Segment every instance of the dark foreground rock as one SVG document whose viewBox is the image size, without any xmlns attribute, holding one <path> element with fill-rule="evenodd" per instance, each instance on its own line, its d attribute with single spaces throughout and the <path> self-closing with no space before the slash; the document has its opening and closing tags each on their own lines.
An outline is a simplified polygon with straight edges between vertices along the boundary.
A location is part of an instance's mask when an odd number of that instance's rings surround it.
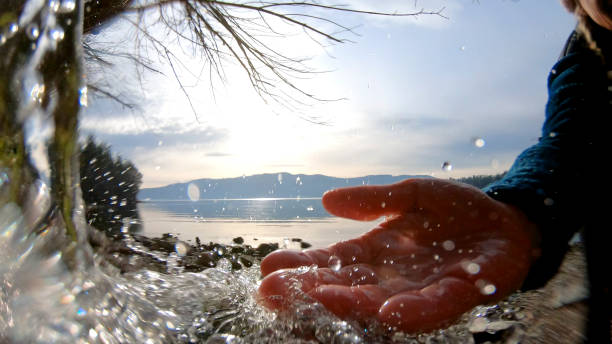
<svg viewBox="0 0 612 344">
<path fill-rule="evenodd" d="M 245 267 L 250 267 L 271 252 L 279 248 L 279 243 L 262 243 L 255 247 L 245 244 L 243 238 L 239 237 L 233 239 L 233 244 L 226 245 L 212 242 L 203 245 L 198 237 L 193 244 L 181 240 L 175 236 L 167 234 L 154 238 L 134 234 L 110 239 L 94 235 L 90 241 L 100 255 L 104 256 L 105 263 L 111 264 L 120 269 L 121 273 L 139 270 L 144 268 L 167 274 L 172 269 L 180 268 L 187 272 L 198 272 L 216 266 L 221 259 L 226 259 L 230 261 L 232 270 L 239 270 Z M 312 246 L 300 240 L 300 246 L 303 248 Z"/>
</svg>

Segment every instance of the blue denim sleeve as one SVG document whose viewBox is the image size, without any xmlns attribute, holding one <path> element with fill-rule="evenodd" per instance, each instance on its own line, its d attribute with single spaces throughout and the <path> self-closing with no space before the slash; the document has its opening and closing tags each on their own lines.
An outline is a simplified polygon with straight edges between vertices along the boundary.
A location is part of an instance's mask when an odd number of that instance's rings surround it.
<svg viewBox="0 0 612 344">
<path fill-rule="evenodd" d="M 547 282 L 556 272 L 568 248 L 568 241 L 581 227 L 589 214 L 589 205 L 596 200 L 597 178 L 596 173 L 603 168 L 606 159 L 603 151 L 604 129 L 605 118 L 611 115 L 606 73 L 600 58 L 591 52 L 579 52 L 567 56 L 558 61 L 551 71 L 548 81 L 548 102 L 546 108 L 546 116 L 539 142 L 521 153 L 503 179 L 488 186 L 484 190 L 491 198 L 519 207 L 538 227 L 541 234 L 541 257 L 535 261 L 525 282 L 523 289 L 538 288 Z"/>
</svg>

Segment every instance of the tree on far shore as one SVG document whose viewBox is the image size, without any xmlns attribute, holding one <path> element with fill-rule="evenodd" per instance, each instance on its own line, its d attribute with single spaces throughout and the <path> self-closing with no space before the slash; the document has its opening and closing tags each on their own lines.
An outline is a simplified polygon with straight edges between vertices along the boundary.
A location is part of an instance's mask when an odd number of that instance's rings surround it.
<svg viewBox="0 0 612 344">
<path fill-rule="evenodd" d="M 494 175 L 477 175 L 455 179 L 451 178 L 451 180 L 459 181 L 460 182 L 474 186 L 478 188 L 483 188 L 488 185 L 494 182 L 503 178 L 506 172 L 502 172 L 502 173 Z"/>
<path fill-rule="evenodd" d="M 123 159 L 119 156 L 113 156 L 109 145 L 95 142 L 94 137 L 90 136 L 80 148 L 80 184 L 86 211 L 85 212 L 86 219 L 89 224 L 111 236 L 119 235 L 123 231 L 135 232 L 141 230 L 140 217 L 137 207 L 137 196 L 142 180 L 142 175 L 131 161 Z"/>
</svg>

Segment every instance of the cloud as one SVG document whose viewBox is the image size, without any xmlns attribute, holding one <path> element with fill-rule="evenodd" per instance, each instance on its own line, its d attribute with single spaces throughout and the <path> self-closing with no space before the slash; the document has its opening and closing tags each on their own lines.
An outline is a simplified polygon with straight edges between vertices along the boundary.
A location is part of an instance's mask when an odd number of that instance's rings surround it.
<svg viewBox="0 0 612 344">
<path fill-rule="evenodd" d="M 346 177 L 377 173 L 408 174 L 424 173 L 447 177 L 477 173 L 497 173 L 506 169 L 521 150 L 536 142 L 543 117 L 546 74 L 563 42 L 562 28 L 570 21 L 551 18 L 560 14 L 546 10 L 557 4 L 497 1 L 463 6 L 457 0 L 431 2 L 417 1 L 417 7 L 437 8 L 443 5 L 450 21 L 431 16 L 416 19 L 387 17 L 334 15 L 330 18 L 351 25 L 365 24 L 358 29 L 357 43 L 319 49 L 306 35 L 296 33 L 274 45 L 297 55 L 312 55 L 315 69 L 336 69 L 333 73 L 319 74 L 300 82 L 319 96 L 331 98 L 348 97 L 347 101 L 316 104 L 297 114 L 270 102 L 266 105 L 253 91 L 240 68 L 231 64 L 226 70 L 226 83 L 216 88 L 214 99 L 207 79 L 189 79 L 185 88 L 197 112 L 197 118 L 174 78 L 158 75 L 150 76 L 145 87 L 135 92 L 147 96 L 139 111 L 128 113 L 115 104 L 100 102 L 89 107 L 82 122 L 82 131 L 94 133 L 134 161 L 145 177 L 145 187 L 204 177 L 228 177 L 283 170 L 295 173 L 318 173 Z M 380 2 L 356 0 L 350 3 L 352 8 L 405 11 L 414 9 L 414 1 L 395 0 Z M 183 65 L 197 71 L 204 67 L 199 57 L 186 56 Z M 299 120 L 300 116 L 322 119 L 332 124 L 326 127 Z M 450 161 L 454 168 L 449 173 L 441 170 L 444 161 Z M 479 148 L 473 144 L 473 137 L 483 138 L 486 144 Z M 333 50 L 335 61 L 324 54 Z"/>
<path fill-rule="evenodd" d="M 205 156 L 208 157 L 229 157 L 233 155 L 234 154 L 219 152 L 213 152 L 209 153 L 206 153 Z"/>
</svg>

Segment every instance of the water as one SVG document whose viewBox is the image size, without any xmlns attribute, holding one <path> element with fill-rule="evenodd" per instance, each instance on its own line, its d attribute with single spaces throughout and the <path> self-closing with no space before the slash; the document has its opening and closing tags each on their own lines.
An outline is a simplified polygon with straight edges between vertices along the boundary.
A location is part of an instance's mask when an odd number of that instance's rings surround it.
<svg viewBox="0 0 612 344">
<path fill-rule="evenodd" d="M 260 278 L 258 263 L 235 271 L 229 261 L 221 259 L 216 266 L 196 273 L 186 271 L 177 263 L 188 247 L 178 243 L 174 253 L 166 255 L 147 249 L 127 235 L 124 241 L 130 257 L 148 256 L 166 263 L 166 270 L 161 272 L 146 268 L 124 273 L 110 263 L 101 234 L 86 224 L 72 156 L 76 135 L 78 107 L 87 105 L 79 52 L 83 0 L 32 0 L 27 2 L 22 16 L 0 28 L 0 108 L 1 137 L 0 168 L 0 343 L 299 343 L 316 341 L 326 343 L 396 342 L 401 343 L 474 343 L 473 333 L 494 332 L 514 324 L 522 313 L 510 302 L 477 308 L 448 329 L 415 336 L 387 332 L 373 324 L 365 327 L 339 319 L 296 291 L 294 307 L 281 316 L 259 306 L 255 297 Z M 175 232 L 187 236 L 207 236 L 211 240 L 227 240 L 235 235 L 248 236 L 248 240 L 296 237 L 312 240 L 326 236 L 317 246 L 336 241 L 335 233 L 344 238 L 354 235 L 340 228 L 356 224 L 328 219 L 315 200 L 279 200 L 272 206 L 250 201 L 221 201 L 216 208 L 192 191 L 190 203 L 142 203 L 145 234 Z M 51 160 L 35 154 L 52 135 L 55 145 Z M 43 61 L 61 60 L 60 66 L 45 67 Z M 251 202 L 248 207 L 238 206 L 234 202 Z M 312 273 L 311 268 L 302 268 L 299 273 Z M 311 231 L 311 223 L 320 230 L 320 234 Z M 489 292 L 488 284 L 483 283 L 484 292 Z"/>
<path fill-rule="evenodd" d="M 325 247 L 333 243 L 360 235 L 375 226 L 377 222 L 361 222 L 332 217 L 323 209 L 319 198 L 314 199 L 249 199 L 182 201 L 150 201 L 139 203 L 138 208 L 142 217 L 143 227 L 142 235 L 158 237 L 166 233 L 174 234 L 184 240 L 193 242 L 197 236 L 203 242 L 230 243 L 233 238 L 242 237 L 245 244 L 256 246 L 263 242 L 279 243 L 282 247 L 285 239 L 289 239 L 290 248 L 299 248 L 298 243 L 290 239 L 300 238 L 314 247 Z"/>
</svg>

